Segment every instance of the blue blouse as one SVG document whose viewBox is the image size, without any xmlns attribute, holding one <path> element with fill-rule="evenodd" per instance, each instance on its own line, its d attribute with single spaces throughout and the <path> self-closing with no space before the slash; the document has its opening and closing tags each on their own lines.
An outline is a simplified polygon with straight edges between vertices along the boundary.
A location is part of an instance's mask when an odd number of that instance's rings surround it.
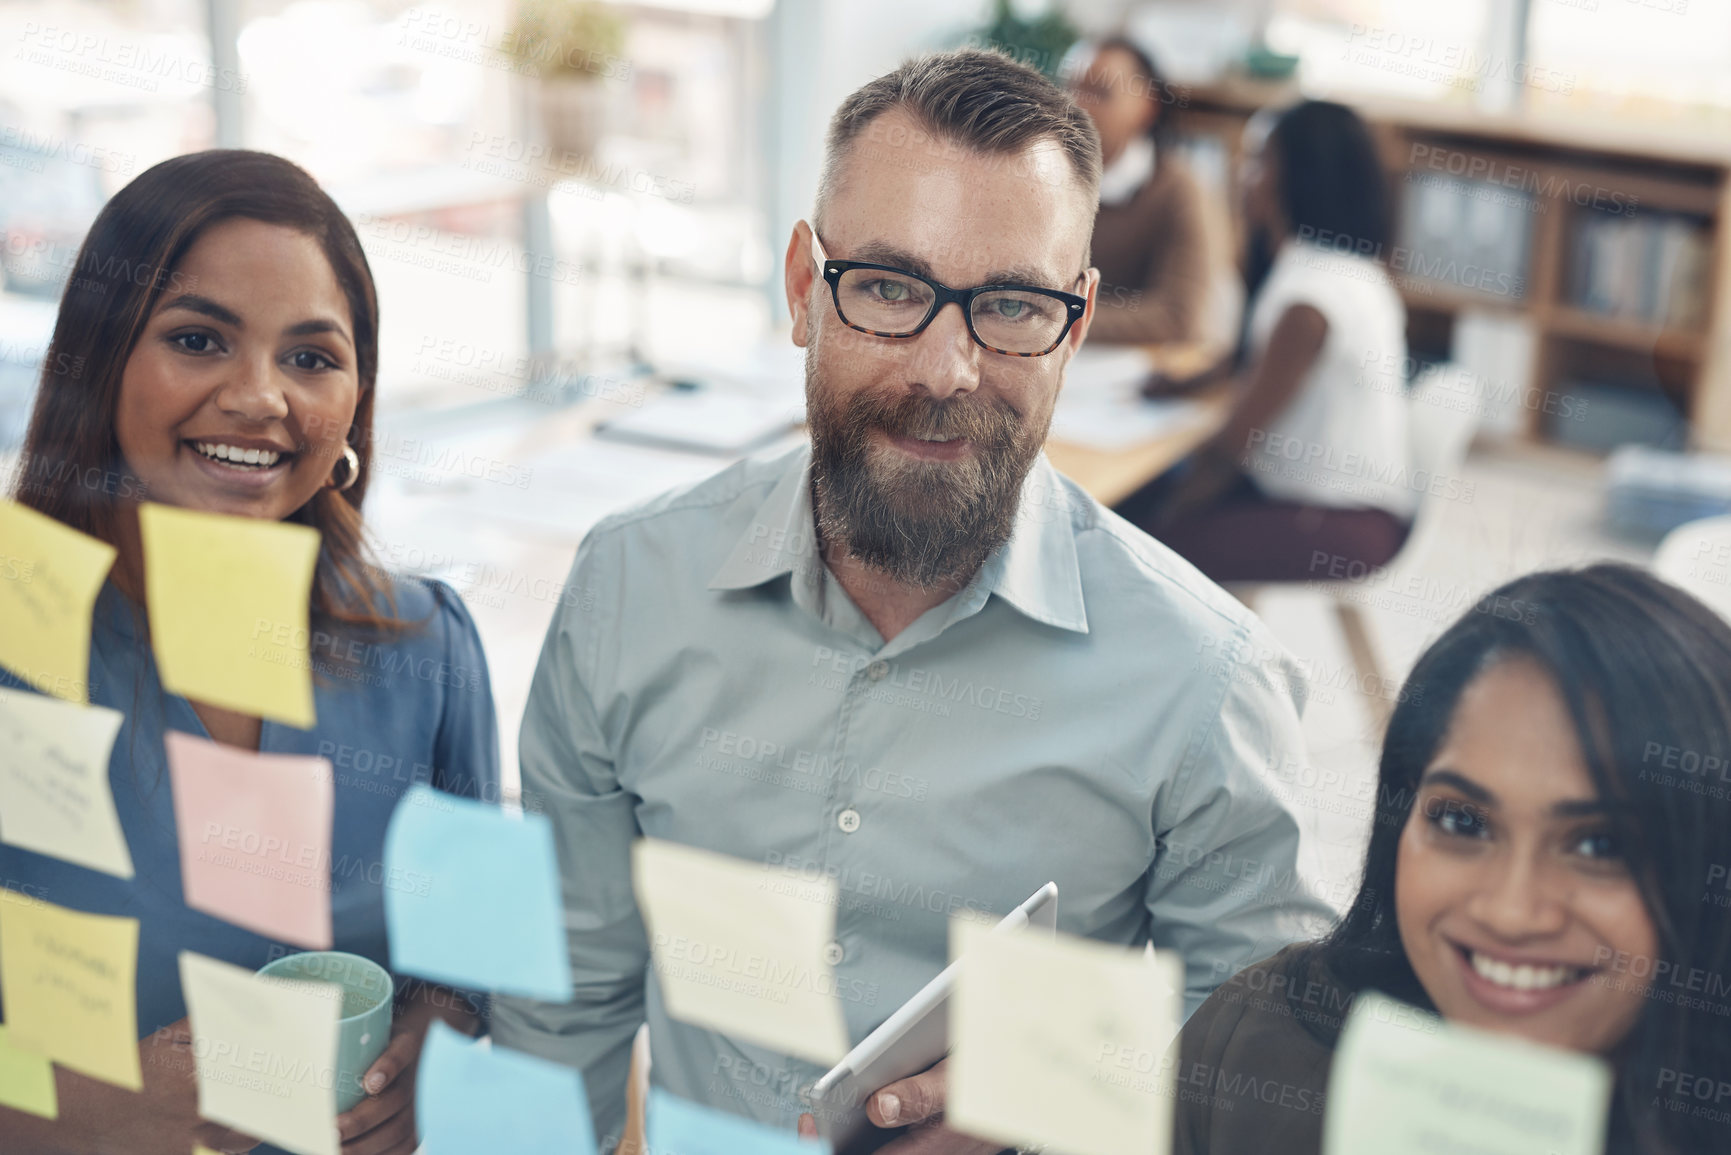
<svg viewBox="0 0 1731 1155">
<path fill-rule="evenodd" d="M 317 722 L 310 731 L 263 720 L 260 752 L 321 755 L 333 763 L 335 788 L 331 862 L 333 947 L 389 964 L 382 897 L 387 879 L 382 853 L 385 828 L 399 796 L 415 782 L 497 803 L 500 784 L 496 727 L 485 657 L 474 624 L 456 592 L 441 582 L 399 578 L 394 584 L 397 617 L 418 624 L 382 643 L 334 639 L 315 630 L 311 649 Z M 163 738 L 166 729 L 210 736 L 187 699 L 162 690 L 153 654 L 137 632 L 141 610 L 109 583 L 101 591 L 94 611 L 89 672 L 91 702 L 125 714 L 111 757 L 110 776 L 116 807 L 135 868 L 135 878 L 123 879 L 0 843 L 0 885 L 79 911 L 138 918 L 137 1015 L 139 1038 L 186 1016 L 177 963 L 178 951 L 190 950 L 253 970 L 301 947 L 280 943 L 187 906 L 182 897 L 180 860 Z M 19 679 L 0 669 L 0 687 L 28 689 Z"/>
</svg>

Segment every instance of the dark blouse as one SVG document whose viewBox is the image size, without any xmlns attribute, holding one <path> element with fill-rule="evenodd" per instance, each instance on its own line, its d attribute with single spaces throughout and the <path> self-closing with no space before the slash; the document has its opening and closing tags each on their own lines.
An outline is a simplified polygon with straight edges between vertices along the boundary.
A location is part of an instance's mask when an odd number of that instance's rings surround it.
<svg viewBox="0 0 1731 1155">
<path fill-rule="evenodd" d="M 1174 1155 L 1320 1155 L 1326 1090 L 1333 1049 L 1307 1031 L 1303 1018 L 1327 1025 L 1329 1036 L 1335 1036 L 1353 997 L 1338 984 L 1318 979 L 1290 980 L 1285 967 L 1299 947 L 1291 947 L 1265 962 L 1246 968 L 1216 990 L 1187 1022 L 1177 1043 Z"/>
</svg>

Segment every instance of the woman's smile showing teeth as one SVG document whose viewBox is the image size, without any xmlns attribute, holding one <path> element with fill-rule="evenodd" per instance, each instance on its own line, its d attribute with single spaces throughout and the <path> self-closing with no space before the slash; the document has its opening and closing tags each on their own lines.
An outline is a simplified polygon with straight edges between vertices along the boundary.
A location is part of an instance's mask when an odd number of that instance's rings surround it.
<svg viewBox="0 0 1731 1155">
<path fill-rule="evenodd" d="M 1455 950 L 1462 963 L 1462 979 L 1469 993 L 1483 1006 L 1504 1015 L 1526 1014 L 1546 1009 L 1583 990 L 1594 968 L 1559 963 L 1516 960 L 1500 957 L 1457 944 Z"/>
<path fill-rule="evenodd" d="M 191 450 L 202 471 L 207 474 L 237 480 L 246 479 L 260 482 L 285 474 L 296 455 L 286 450 L 258 445 L 241 445 L 229 440 L 188 439 L 183 444 Z"/>
</svg>

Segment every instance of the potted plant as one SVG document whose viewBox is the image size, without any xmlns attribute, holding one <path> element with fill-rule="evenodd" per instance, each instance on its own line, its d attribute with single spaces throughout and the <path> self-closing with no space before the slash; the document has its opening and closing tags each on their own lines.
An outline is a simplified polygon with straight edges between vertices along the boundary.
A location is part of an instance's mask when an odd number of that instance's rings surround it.
<svg viewBox="0 0 1731 1155">
<path fill-rule="evenodd" d="M 616 7 L 596 0 L 519 0 L 515 20 L 503 49 L 527 75 L 538 77 L 538 97 L 544 131 L 551 149 L 583 159 L 591 157 L 604 127 L 607 92 L 601 80 L 628 72 L 628 65 L 619 57 L 627 34 L 625 21 Z"/>
</svg>

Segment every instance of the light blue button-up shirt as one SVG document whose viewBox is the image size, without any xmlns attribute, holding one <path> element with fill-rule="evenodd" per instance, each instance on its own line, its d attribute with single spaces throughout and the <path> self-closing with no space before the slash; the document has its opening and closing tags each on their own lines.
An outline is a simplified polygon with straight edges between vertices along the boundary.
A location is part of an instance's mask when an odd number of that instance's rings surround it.
<svg viewBox="0 0 1731 1155">
<path fill-rule="evenodd" d="M 582 1068 L 603 1141 L 619 1136 L 633 1032 L 649 1021 L 654 1082 L 677 1095 L 791 1128 L 820 1068 L 667 1016 L 630 880 L 628 845 L 641 835 L 673 840 L 762 864 L 770 881 L 834 877 L 841 893 L 830 956 L 850 1037 L 855 1043 L 946 965 L 950 918 L 996 919 L 1050 879 L 1059 884 L 1059 929 L 1098 940 L 1178 951 L 1187 966 L 1186 1012 L 1237 969 L 1328 927 L 1336 913 L 1299 869 L 1299 823 L 1272 789 L 1275 769 L 1301 757 L 1302 681 L 1292 661 L 1248 611 L 1157 542 L 1102 507 L 1040 457 L 1027 478 L 1013 535 L 968 585 L 886 643 L 816 555 L 808 449 L 747 463 L 598 524 L 577 552 L 566 598 L 547 633 L 523 722 L 520 747 L 525 798 L 537 798 L 556 824 L 576 996 L 563 1006 L 496 998 L 493 1030 L 499 1042 Z"/>
</svg>

